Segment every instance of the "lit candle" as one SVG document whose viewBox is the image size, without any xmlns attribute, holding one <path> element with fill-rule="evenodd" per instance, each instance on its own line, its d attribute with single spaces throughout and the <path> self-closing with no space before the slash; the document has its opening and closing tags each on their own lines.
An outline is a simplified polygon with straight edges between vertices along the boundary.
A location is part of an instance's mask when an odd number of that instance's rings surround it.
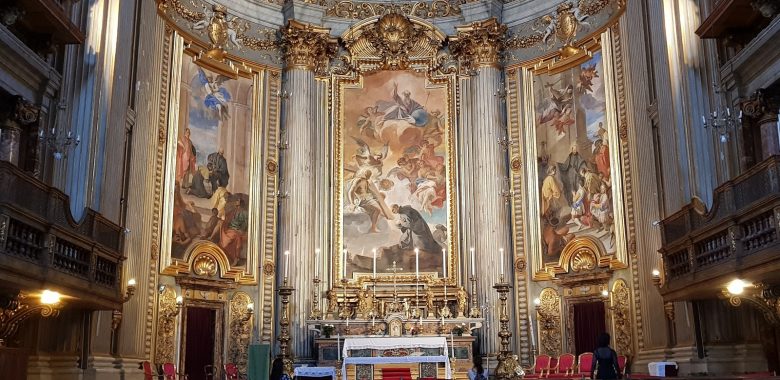
<svg viewBox="0 0 780 380">
<path fill-rule="evenodd" d="M 470 248 L 471 262 L 471 273 L 472 277 L 475 277 L 475 250 L 472 246 L 472 248 Z"/>
<path fill-rule="evenodd" d="M 284 252 L 285 258 L 285 277 L 288 277 L 289 273 L 289 259 L 290 251 L 288 250 Z"/>
<path fill-rule="evenodd" d="M 419 278 L 419 249 L 417 248 L 415 248 L 416 262 L 416 278 Z"/>
<path fill-rule="evenodd" d="M 320 253 L 320 249 L 318 248 L 316 249 L 315 250 L 315 278 L 319 278 L 320 268 L 319 259 Z"/>
<path fill-rule="evenodd" d="M 442 249 L 442 259 L 443 273 L 443 277 L 446 278 L 447 276 L 446 257 L 446 250 L 444 249 Z"/>
<path fill-rule="evenodd" d="M 706 119 L 704 115 L 701 116 L 703 125 L 705 125 L 706 127 L 707 121 L 706 123 Z"/>
<path fill-rule="evenodd" d="M 346 263 L 347 253 L 347 249 L 344 249 L 343 251 L 342 262 L 342 266 L 341 264 L 342 270 L 342 279 L 345 279 L 346 277 Z"/>
<path fill-rule="evenodd" d="M 373 250 L 373 278 L 376 278 L 376 267 L 377 251 L 375 247 Z"/>
<path fill-rule="evenodd" d="M 453 358 L 455 357 L 454 352 L 454 337 L 452 331 L 450 333 L 451 343 L 450 341 L 451 347 L 452 356 Z"/>
<path fill-rule="evenodd" d="M 341 359 L 341 353 L 340 338 L 340 334 L 338 334 L 337 337 L 337 360 L 340 361 Z"/>
<path fill-rule="evenodd" d="M 529 313 L 528 320 L 528 321 L 530 329 L 531 341 L 532 347 L 535 347 L 536 345 L 536 338 L 534 328 L 533 320 L 530 314 Z"/>
<path fill-rule="evenodd" d="M 504 273 L 504 249 L 502 248 L 499 249 L 500 261 L 500 273 L 503 277 Z"/>
<path fill-rule="evenodd" d="M 375 316 L 372 316 L 372 327 L 376 326 L 375 325 Z"/>
</svg>

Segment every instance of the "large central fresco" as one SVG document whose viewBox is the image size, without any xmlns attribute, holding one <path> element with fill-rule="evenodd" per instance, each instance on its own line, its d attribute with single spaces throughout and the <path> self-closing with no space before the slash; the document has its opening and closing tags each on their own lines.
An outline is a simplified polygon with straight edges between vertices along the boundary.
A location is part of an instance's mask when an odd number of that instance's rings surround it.
<svg viewBox="0 0 780 380">
<path fill-rule="evenodd" d="M 342 203 L 341 211 L 343 248 L 346 252 L 346 276 L 351 277 L 357 273 L 372 273 L 374 264 L 374 250 L 376 250 L 377 273 L 385 272 L 395 262 L 403 271 L 413 273 L 416 267 L 415 249 L 419 250 L 419 268 L 421 272 L 441 273 L 449 238 L 448 162 L 447 119 L 448 102 L 446 86 L 432 86 L 424 75 L 411 71 L 381 71 L 364 77 L 360 88 L 345 88 L 343 98 L 343 124 L 341 135 L 343 164 L 341 168 L 343 181 L 341 185 Z"/>
</svg>

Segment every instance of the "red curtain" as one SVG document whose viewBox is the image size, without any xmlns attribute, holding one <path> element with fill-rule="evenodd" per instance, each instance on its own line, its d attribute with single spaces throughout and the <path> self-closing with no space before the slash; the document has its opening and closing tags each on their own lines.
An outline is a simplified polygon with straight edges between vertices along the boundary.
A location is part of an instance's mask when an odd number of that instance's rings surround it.
<svg viewBox="0 0 780 380">
<path fill-rule="evenodd" d="M 606 331 L 605 314 L 605 309 L 604 302 L 592 302 L 573 304 L 575 345 L 576 355 L 586 352 L 592 352 L 597 346 L 597 339 L 599 334 Z"/>
<path fill-rule="evenodd" d="M 185 372 L 190 380 L 207 380 L 204 370 L 205 365 L 213 365 L 214 354 L 216 319 L 216 310 L 212 309 L 192 307 L 187 307 L 186 324 L 186 343 Z"/>
</svg>

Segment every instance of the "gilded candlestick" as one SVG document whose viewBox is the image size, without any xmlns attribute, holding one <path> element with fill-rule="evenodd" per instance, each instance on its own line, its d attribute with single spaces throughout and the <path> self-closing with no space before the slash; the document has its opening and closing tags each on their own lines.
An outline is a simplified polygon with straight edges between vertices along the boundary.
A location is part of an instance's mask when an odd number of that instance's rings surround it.
<svg viewBox="0 0 780 380">
<path fill-rule="evenodd" d="M 511 286 L 504 278 L 503 273 L 499 278 L 499 282 L 492 287 L 499 293 L 499 318 L 500 326 L 498 334 L 500 341 L 500 350 L 498 356 L 498 363 L 496 369 L 496 378 L 500 380 L 512 378 L 516 376 L 514 371 L 517 365 L 510 347 L 510 339 L 512 334 L 509 330 L 509 315 L 507 305 L 507 295 Z"/>
<path fill-rule="evenodd" d="M 322 319 L 322 311 L 319 304 L 320 292 L 320 287 L 319 285 L 321 281 L 316 275 L 313 280 L 314 284 L 313 296 L 311 312 L 310 311 L 309 319 L 313 320 L 317 320 Z"/>
<path fill-rule="evenodd" d="M 284 365 L 284 373 L 291 377 L 293 376 L 293 354 L 289 342 L 291 338 L 290 333 L 290 310 L 289 308 L 290 296 L 295 289 L 288 284 L 287 277 L 285 277 L 282 286 L 277 290 L 280 297 L 281 297 L 282 311 L 280 321 L 280 333 L 277 339 L 280 345 L 280 353 L 276 356 L 282 360 Z"/>
<path fill-rule="evenodd" d="M 472 304 L 469 315 L 472 318 L 480 318 L 481 314 L 480 309 L 478 305 L 477 298 L 476 278 L 473 274 L 470 278 L 472 284 L 471 299 L 471 304 Z"/>
</svg>

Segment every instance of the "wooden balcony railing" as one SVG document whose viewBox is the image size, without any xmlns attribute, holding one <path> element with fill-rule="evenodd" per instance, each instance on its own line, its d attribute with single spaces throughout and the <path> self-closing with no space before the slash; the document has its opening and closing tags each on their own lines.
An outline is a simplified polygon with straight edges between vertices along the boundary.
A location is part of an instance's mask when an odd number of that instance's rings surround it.
<svg viewBox="0 0 780 380">
<path fill-rule="evenodd" d="M 742 175 L 716 188 L 712 209 L 705 213 L 691 203 L 661 222 L 663 247 L 660 251 L 664 260 L 664 283 L 660 293 L 668 300 L 696 298 L 717 290 L 713 280 L 733 276 L 736 271 L 742 275 L 752 271 L 759 277 L 770 277 L 780 272 L 780 192 L 780 156 L 772 156 Z"/>
<path fill-rule="evenodd" d="M 8 162 L 0 161 L 0 286 L 33 291 L 44 288 L 56 288 L 85 306 L 100 309 L 117 309 L 121 302 L 121 289 L 123 229 L 92 210 L 87 210 L 83 220 L 76 222 L 70 215 L 68 198 L 64 193 L 41 182 Z"/>
</svg>

